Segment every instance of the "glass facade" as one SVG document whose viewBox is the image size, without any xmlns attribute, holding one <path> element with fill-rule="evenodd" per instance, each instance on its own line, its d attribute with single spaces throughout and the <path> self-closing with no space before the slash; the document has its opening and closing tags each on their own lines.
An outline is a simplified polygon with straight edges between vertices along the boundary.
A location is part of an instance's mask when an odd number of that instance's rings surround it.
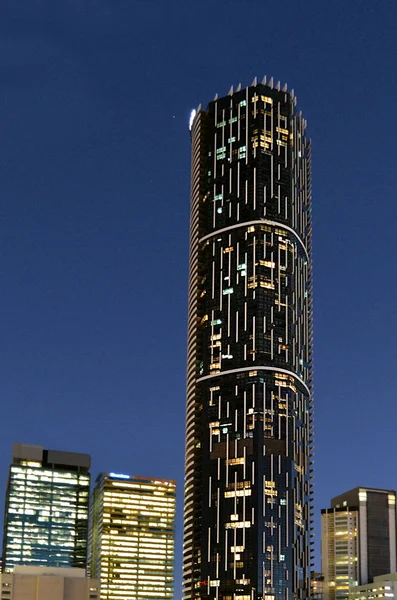
<svg viewBox="0 0 397 600">
<path fill-rule="evenodd" d="M 101 600 L 145 600 L 152 598 L 158 600 L 172 600 L 174 593 L 174 560 L 176 483 L 170 480 L 153 479 L 115 474 L 103 474 L 98 477 L 94 491 L 91 512 L 90 563 L 91 576 L 101 579 Z"/>
<path fill-rule="evenodd" d="M 304 118 L 296 112 L 294 95 L 271 85 L 255 83 L 250 87 L 213 100 L 204 111 L 201 106 L 192 120 L 192 156 L 188 340 L 185 503 L 184 526 L 184 597 L 235 600 L 302 598 L 310 597 L 312 470 L 312 391 L 311 218 L 310 151 Z"/>
<path fill-rule="evenodd" d="M 17 565 L 64 567 L 86 567 L 90 476 L 88 470 L 64 465 L 57 467 L 48 464 L 44 461 L 19 460 L 10 467 L 7 492 L 3 549 L 3 570 L 9 572 Z"/>
</svg>

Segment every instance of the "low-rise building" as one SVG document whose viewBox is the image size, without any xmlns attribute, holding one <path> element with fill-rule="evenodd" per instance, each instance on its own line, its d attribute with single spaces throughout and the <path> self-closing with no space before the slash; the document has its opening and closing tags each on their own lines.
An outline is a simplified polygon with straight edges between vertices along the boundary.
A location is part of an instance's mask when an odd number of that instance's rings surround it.
<svg viewBox="0 0 397 600">
<path fill-rule="evenodd" d="M 100 581 L 86 577 L 85 570 L 78 568 L 16 566 L 12 573 L 6 573 L 0 574 L 0 590 L 2 599 L 17 600 L 100 600 Z"/>
<path fill-rule="evenodd" d="M 389 574 L 381 575 L 375 577 L 373 582 L 368 584 L 354 587 L 350 589 L 349 600 L 380 600 L 385 599 L 392 600 L 397 598 L 397 573 L 391 573 Z"/>
</svg>

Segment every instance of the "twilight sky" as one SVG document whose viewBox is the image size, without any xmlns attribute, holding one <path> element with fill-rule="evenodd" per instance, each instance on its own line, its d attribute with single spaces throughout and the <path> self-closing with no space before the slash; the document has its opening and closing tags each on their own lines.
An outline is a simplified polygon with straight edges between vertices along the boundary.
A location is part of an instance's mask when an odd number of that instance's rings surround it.
<svg viewBox="0 0 397 600">
<path fill-rule="evenodd" d="M 231 85 L 250 84 L 254 77 L 273 76 L 295 89 L 313 141 L 313 199 L 315 338 L 316 512 L 328 504 L 329 498 L 357 485 L 396 488 L 397 292 L 396 242 L 397 202 L 396 188 L 397 8 L 396 0 L 285 0 L 281 3 L 264 0 L 67 0 L 2 0 L 0 7 L 0 65 L 1 279 L 2 328 L 0 388 L 3 422 L 0 444 L 0 499 L 2 503 L 13 441 L 93 454 L 93 476 L 104 470 L 178 479 L 179 488 L 176 591 L 179 598 L 182 515 L 190 148 L 188 121 L 191 108 L 227 93 Z"/>
</svg>

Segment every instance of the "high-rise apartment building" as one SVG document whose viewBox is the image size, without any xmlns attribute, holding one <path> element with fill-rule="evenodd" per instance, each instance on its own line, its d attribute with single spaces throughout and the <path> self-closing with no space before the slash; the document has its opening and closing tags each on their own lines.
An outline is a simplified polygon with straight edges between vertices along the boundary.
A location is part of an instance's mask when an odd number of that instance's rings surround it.
<svg viewBox="0 0 397 600">
<path fill-rule="evenodd" d="M 110 473 L 99 475 L 93 494 L 91 511 L 90 556 L 89 562 L 91 576 L 101 579 L 101 600 L 165 600 L 172 600 L 174 589 L 174 563 L 176 486 L 175 481 L 149 478 Z"/>
<path fill-rule="evenodd" d="M 12 463 L 10 467 L 6 496 L 3 545 L 3 571 L 9 572 L 17 565 L 60 567 L 86 567 L 90 476 L 89 471 L 91 459 L 89 455 L 46 450 L 39 446 L 26 445 L 17 443 L 13 445 Z"/>
<path fill-rule="evenodd" d="M 322 570 L 324 577 L 323 595 L 325 600 L 344 600 L 349 597 L 349 591 L 356 586 L 372 583 L 375 577 L 396 571 L 396 491 L 358 487 L 332 499 L 330 508 L 322 510 Z"/>
<path fill-rule="evenodd" d="M 38 567 L 26 566 L 16 566 L 12 573 L 0 574 L 0 591 L 2 599 L 13 600 L 100 600 L 100 582 L 86 577 L 85 569 L 75 568 Z"/>
<path fill-rule="evenodd" d="M 226 97 L 216 98 L 204 109 L 200 107 L 191 116 L 192 156 L 188 328 L 186 449 L 184 527 L 184 598 L 239 600 L 305 598 L 310 596 L 312 469 L 312 338 L 310 142 L 306 136 L 306 122 L 296 110 L 295 93 L 265 80 L 259 85 L 255 79 L 251 87 L 232 89 Z"/>
</svg>

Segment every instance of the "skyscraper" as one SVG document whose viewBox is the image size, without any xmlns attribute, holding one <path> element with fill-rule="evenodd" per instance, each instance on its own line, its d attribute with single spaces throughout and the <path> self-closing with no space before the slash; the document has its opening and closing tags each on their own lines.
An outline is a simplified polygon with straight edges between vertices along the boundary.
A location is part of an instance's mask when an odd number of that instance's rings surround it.
<svg viewBox="0 0 397 600">
<path fill-rule="evenodd" d="M 155 600 L 172 600 L 174 589 L 174 562 L 176 481 L 148 478 L 111 473 L 98 476 L 94 491 L 91 511 L 90 556 L 89 560 L 91 576 L 101 580 L 101 600 L 146 600 L 151 597 Z"/>
<path fill-rule="evenodd" d="M 310 143 L 306 136 L 306 122 L 296 110 L 295 94 L 265 81 L 260 84 L 255 80 L 250 88 L 231 90 L 226 97 L 216 98 L 191 116 L 192 153 L 188 332 L 186 444 L 184 527 L 184 597 L 235 600 L 306 598 L 310 594 L 312 470 L 311 466 L 312 434 L 311 182 L 310 177 Z"/>
<path fill-rule="evenodd" d="M 16 565 L 59 567 L 86 567 L 90 476 L 89 471 L 91 460 L 89 455 L 46 450 L 41 447 L 17 443 L 13 445 L 12 463 L 10 467 L 6 498 L 3 545 L 3 571 L 8 572 Z"/>
<path fill-rule="evenodd" d="M 323 595 L 325 600 L 343 600 L 349 597 L 349 590 L 358 585 L 365 585 L 373 582 L 376 577 L 397 571 L 396 556 L 396 491 L 358 487 L 332 499 L 330 508 L 322 510 L 322 569 L 324 577 Z"/>
</svg>

